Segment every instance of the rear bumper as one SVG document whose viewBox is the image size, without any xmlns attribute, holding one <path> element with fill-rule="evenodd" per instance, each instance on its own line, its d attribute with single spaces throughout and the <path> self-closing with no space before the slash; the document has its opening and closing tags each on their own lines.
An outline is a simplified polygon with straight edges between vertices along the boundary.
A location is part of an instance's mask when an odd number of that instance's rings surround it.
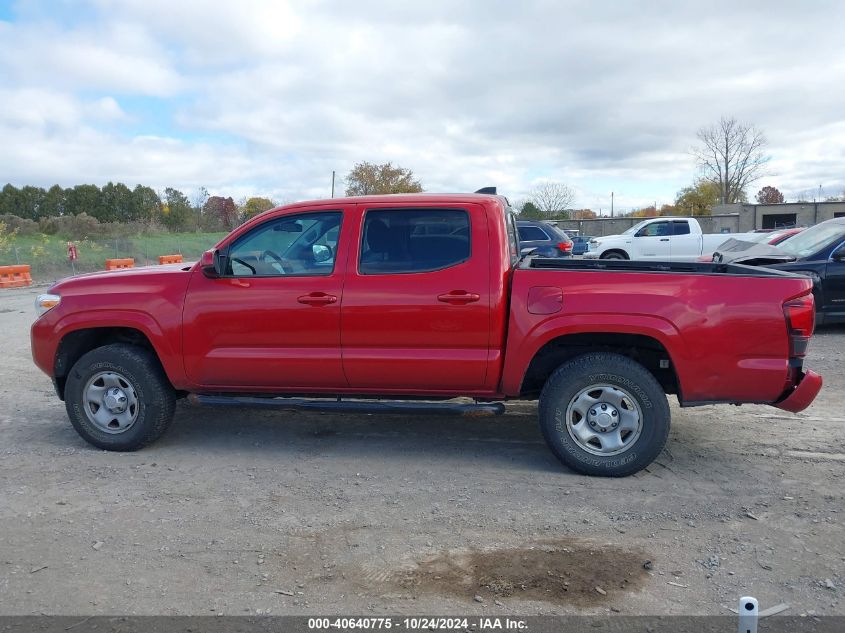
<svg viewBox="0 0 845 633">
<path fill-rule="evenodd" d="M 811 404 L 818 394 L 821 389 L 823 382 L 822 377 L 818 374 L 812 371 L 806 371 L 802 376 L 795 388 L 788 393 L 780 400 L 772 405 L 780 409 L 796 413 L 804 410 Z"/>
</svg>

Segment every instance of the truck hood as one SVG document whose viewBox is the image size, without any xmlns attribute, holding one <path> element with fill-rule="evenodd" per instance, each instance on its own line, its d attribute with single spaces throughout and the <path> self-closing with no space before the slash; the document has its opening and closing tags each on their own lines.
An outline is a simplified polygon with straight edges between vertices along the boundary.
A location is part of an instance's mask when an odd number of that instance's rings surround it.
<svg viewBox="0 0 845 633">
<path fill-rule="evenodd" d="M 195 262 L 148 266 L 80 274 L 62 279 L 51 286 L 48 292 L 61 294 L 69 291 L 75 294 L 79 292 L 95 292 L 101 288 L 120 288 L 126 290 L 132 290 L 143 291 L 152 287 L 158 287 L 174 276 L 187 276 Z"/>
<path fill-rule="evenodd" d="M 796 261 L 796 256 L 774 246 L 731 238 L 724 242 L 713 255 L 713 262 L 720 263 L 731 263 L 762 266 Z"/>
</svg>

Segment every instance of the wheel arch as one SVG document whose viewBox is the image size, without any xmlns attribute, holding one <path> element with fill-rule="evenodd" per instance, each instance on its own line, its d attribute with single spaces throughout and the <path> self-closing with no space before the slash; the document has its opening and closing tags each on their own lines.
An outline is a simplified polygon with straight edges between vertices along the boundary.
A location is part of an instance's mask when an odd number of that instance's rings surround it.
<svg viewBox="0 0 845 633">
<path fill-rule="evenodd" d="M 519 389 L 519 397 L 532 397 L 537 396 L 550 376 L 560 365 L 573 358 L 592 352 L 611 352 L 625 356 L 643 365 L 655 378 L 667 394 L 677 394 L 681 400 L 681 382 L 678 376 L 675 365 L 666 344 L 654 335 L 639 333 L 623 333 L 611 331 L 565 333 L 551 337 L 534 352 L 523 373 Z"/>
<path fill-rule="evenodd" d="M 83 355 L 93 350 L 110 344 L 121 343 L 132 345 L 149 350 L 158 361 L 165 374 L 172 383 L 170 375 L 155 344 L 147 331 L 135 325 L 99 325 L 94 327 L 88 327 L 69 330 L 63 334 L 56 349 L 53 368 L 53 376 L 59 397 L 64 401 L 64 392 L 67 376 L 71 369 Z"/>
<path fill-rule="evenodd" d="M 611 248 L 601 253 L 600 259 L 609 259 L 609 254 L 618 254 L 622 256 L 626 260 L 631 260 L 630 256 L 628 252 L 621 248 Z"/>
</svg>

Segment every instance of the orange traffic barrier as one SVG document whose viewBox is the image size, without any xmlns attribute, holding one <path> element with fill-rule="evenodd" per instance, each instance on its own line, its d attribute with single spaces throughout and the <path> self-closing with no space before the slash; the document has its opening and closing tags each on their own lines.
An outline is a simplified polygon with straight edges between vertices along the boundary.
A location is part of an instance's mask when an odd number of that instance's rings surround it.
<svg viewBox="0 0 845 633">
<path fill-rule="evenodd" d="M 114 270 L 119 269 L 130 268 L 134 267 L 134 259 L 130 258 L 124 259 L 106 259 L 106 270 Z"/>
<path fill-rule="evenodd" d="M 12 265 L 8 266 L 0 266 L 0 288 L 8 288 L 27 287 L 32 284 L 31 271 L 30 265 Z"/>
<path fill-rule="evenodd" d="M 174 255 L 167 255 L 159 256 L 158 260 L 160 265 L 167 264 L 174 264 L 183 262 L 183 258 L 181 254 Z"/>
</svg>

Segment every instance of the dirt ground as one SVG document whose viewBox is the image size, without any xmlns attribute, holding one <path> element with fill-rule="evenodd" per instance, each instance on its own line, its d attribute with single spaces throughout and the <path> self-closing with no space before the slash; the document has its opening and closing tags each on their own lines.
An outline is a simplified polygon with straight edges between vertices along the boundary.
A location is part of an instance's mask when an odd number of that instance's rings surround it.
<svg viewBox="0 0 845 633">
<path fill-rule="evenodd" d="M 28 344 L 36 289 L 1 291 L 0 309 L 0 614 L 473 614 L 728 614 L 741 595 L 757 596 L 761 609 L 787 602 L 789 614 L 845 614 L 845 542 L 843 488 L 845 469 L 845 328 L 823 328 L 814 339 L 806 364 L 822 373 L 827 383 L 814 406 L 798 416 L 763 406 L 680 408 L 672 398 L 673 427 L 667 449 L 649 470 L 622 480 L 587 478 L 565 470 L 546 449 L 537 426 L 535 403 L 513 404 L 501 418 L 475 419 L 288 413 L 200 409 L 181 402 L 171 431 L 155 445 L 134 454 L 107 453 L 90 447 L 75 434 L 48 380 L 32 363 Z"/>
</svg>

